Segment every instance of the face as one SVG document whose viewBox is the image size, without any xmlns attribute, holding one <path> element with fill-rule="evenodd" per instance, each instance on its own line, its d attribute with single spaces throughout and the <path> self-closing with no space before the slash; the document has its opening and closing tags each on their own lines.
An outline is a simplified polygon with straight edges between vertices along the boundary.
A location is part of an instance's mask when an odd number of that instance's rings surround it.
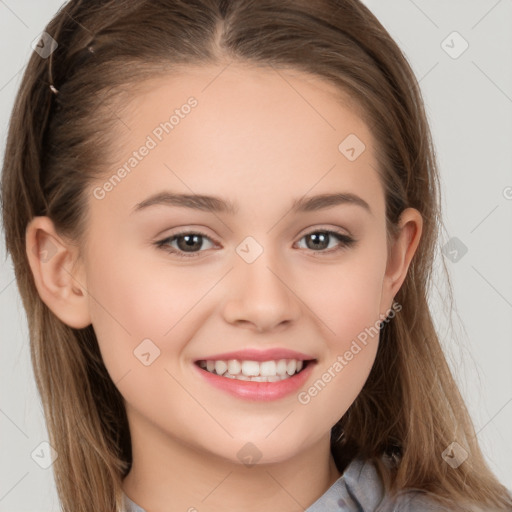
<svg viewBox="0 0 512 512">
<path fill-rule="evenodd" d="M 124 398 L 133 435 L 152 432 L 161 439 L 173 440 L 205 453 L 240 463 L 241 448 L 252 442 L 263 462 L 282 461 L 324 439 L 359 394 L 370 372 L 378 346 L 378 334 L 366 335 L 389 311 L 393 294 L 385 279 L 387 257 L 384 192 L 376 170 L 379 164 L 369 129 L 330 84 L 298 72 L 232 67 L 206 67 L 148 81 L 125 110 L 119 113 L 119 161 L 89 189 L 90 222 L 82 258 L 90 316 L 108 372 Z M 261 360 L 303 359 L 304 374 L 277 382 L 257 383 L 204 374 L 197 361 L 219 360 L 218 355 L 252 349 L 259 354 L 272 349 L 294 352 L 268 352 Z M 190 202 L 149 198 L 161 193 L 213 196 L 218 200 Z M 355 201 L 311 202 L 314 197 L 329 194 L 354 194 Z M 212 209 L 223 201 L 232 207 Z M 306 208 L 294 207 L 299 199 Z M 240 359 L 256 359 L 240 353 Z"/>
</svg>

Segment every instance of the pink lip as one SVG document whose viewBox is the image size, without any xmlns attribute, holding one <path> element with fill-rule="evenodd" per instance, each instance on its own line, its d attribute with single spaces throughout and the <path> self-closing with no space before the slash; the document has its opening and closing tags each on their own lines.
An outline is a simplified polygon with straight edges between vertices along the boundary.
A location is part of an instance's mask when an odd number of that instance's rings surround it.
<svg viewBox="0 0 512 512">
<path fill-rule="evenodd" d="M 286 349 L 277 348 L 273 349 L 261 350 L 251 349 L 211 355 L 197 360 L 195 361 L 206 360 L 223 360 L 225 361 L 235 359 L 240 361 L 245 360 L 263 361 L 284 359 L 311 360 L 315 358 L 306 354 Z"/>
<path fill-rule="evenodd" d="M 265 382 L 245 381 L 228 378 L 211 373 L 201 368 L 196 364 L 192 365 L 206 381 L 215 387 L 228 393 L 238 398 L 257 401 L 268 401 L 280 399 L 298 390 L 307 380 L 310 376 L 317 361 L 308 361 L 303 370 L 293 376 L 281 381 L 271 382 Z M 219 359 L 223 359 L 225 355 Z"/>
</svg>

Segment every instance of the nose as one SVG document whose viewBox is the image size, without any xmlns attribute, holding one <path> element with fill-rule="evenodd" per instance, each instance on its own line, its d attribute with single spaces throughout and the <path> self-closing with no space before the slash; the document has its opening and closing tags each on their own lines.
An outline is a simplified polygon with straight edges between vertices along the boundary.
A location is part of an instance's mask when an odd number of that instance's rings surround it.
<svg viewBox="0 0 512 512">
<path fill-rule="evenodd" d="M 235 266 L 231 272 L 226 283 L 228 298 L 224 304 L 223 314 L 226 321 L 237 326 L 245 326 L 258 332 L 274 331 L 298 320 L 301 310 L 301 301 L 293 291 L 293 284 L 290 272 L 285 270 L 283 264 L 279 263 L 277 258 L 271 256 L 270 251 L 265 251 L 251 264 L 241 258 L 236 261 Z"/>
</svg>

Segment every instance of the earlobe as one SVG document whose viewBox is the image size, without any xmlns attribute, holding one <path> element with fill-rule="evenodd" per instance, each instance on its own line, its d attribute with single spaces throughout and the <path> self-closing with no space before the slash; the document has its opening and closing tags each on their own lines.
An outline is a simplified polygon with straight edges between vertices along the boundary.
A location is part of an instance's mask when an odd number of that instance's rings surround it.
<svg viewBox="0 0 512 512">
<path fill-rule="evenodd" d="M 79 254 L 78 247 L 71 244 L 57 233 L 50 217 L 34 217 L 28 225 L 26 231 L 26 252 L 37 290 L 42 300 L 62 322 L 71 327 L 78 329 L 86 327 L 91 324 L 88 299 L 85 287 L 85 278 L 83 274 L 83 268 L 78 258 Z"/>
</svg>

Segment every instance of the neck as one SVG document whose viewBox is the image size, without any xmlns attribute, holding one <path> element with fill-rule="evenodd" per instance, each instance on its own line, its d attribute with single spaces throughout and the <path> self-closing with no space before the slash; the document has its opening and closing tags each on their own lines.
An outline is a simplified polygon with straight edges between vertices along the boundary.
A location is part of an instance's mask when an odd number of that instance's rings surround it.
<svg viewBox="0 0 512 512">
<path fill-rule="evenodd" d="M 221 510 L 228 512 L 255 512 L 264 509 L 288 512 L 303 511 L 316 501 L 341 476 L 330 452 L 330 433 L 311 445 L 299 451 L 289 459 L 267 464 L 257 464 L 250 466 L 221 457 L 206 449 L 190 446 L 162 431 L 140 421 L 130 421 L 132 448 L 132 467 L 123 482 L 123 490 L 130 499 L 147 511 L 192 511 L 211 512 Z"/>
</svg>

